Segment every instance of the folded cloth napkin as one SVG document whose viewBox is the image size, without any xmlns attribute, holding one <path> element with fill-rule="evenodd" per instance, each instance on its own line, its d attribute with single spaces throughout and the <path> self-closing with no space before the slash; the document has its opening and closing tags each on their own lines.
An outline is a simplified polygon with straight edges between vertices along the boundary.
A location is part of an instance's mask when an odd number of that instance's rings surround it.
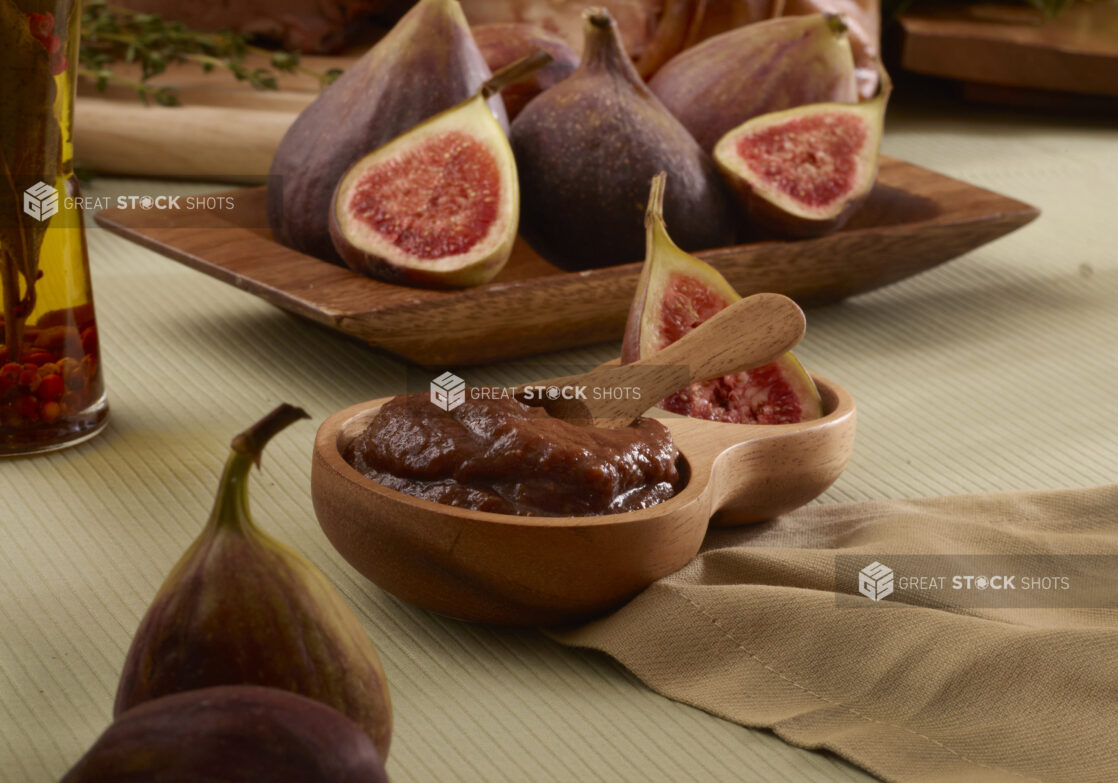
<svg viewBox="0 0 1118 783">
<path fill-rule="evenodd" d="M 830 750 L 885 780 L 936 783 L 950 781 L 1103 783 L 1118 780 L 1118 608 L 1118 580 L 1118 487 L 811 506 L 763 524 L 711 531 L 701 554 L 685 568 L 657 582 L 612 615 L 578 628 L 550 632 L 561 643 L 605 651 L 660 694 L 746 726 L 770 729 L 794 746 Z"/>
</svg>

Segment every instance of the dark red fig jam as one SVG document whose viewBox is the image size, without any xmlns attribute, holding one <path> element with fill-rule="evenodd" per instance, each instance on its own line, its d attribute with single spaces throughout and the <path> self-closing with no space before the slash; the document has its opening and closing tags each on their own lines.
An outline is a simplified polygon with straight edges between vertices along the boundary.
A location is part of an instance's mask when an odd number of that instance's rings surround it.
<svg viewBox="0 0 1118 783">
<path fill-rule="evenodd" d="M 552 417 L 542 408 L 532 407 L 513 399 L 469 399 L 448 413 L 432 404 L 425 393 L 396 397 L 384 406 L 366 430 L 351 442 L 344 457 L 360 472 L 386 486 L 414 496 L 452 506 L 506 514 L 552 516 L 582 516 L 608 514 L 646 508 L 671 498 L 680 487 L 679 454 L 666 427 L 652 419 L 643 418 L 626 428 L 614 430 L 582 426 Z"/>
</svg>

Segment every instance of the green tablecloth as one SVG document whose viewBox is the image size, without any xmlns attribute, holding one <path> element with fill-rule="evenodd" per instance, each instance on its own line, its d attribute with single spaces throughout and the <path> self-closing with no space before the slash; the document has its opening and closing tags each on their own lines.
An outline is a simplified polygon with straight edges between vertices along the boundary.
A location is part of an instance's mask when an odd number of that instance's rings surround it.
<svg viewBox="0 0 1118 783">
<path fill-rule="evenodd" d="M 533 631 L 493 630 L 436 617 L 402 603 L 363 580 L 332 550 L 314 520 L 309 495 L 309 452 L 316 425 L 328 414 L 351 403 L 400 391 L 402 365 L 355 342 L 287 315 L 243 293 L 96 229 L 89 236 L 106 380 L 113 410 L 109 430 L 88 444 L 51 456 L 0 462 L 0 780 L 39 781 L 57 778 L 108 724 L 120 665 L 136 625 L 165 575 L 206 518 L 230 436 L 282 400 L 304 405 L 315 417 L 284 432 L 270 446 L 254 485 L 254 508 L 261 525 L 312 558 L 349 599 L 382 652 L 397 717 L 389 771 L 395 781 L 679 781 L 683 780 L 852 781 L 870 777 L 839 760 L 788 746 L 769 734 L 746 729 L 656 696 L 605 656 L 562 648 Z M 798 353 L 806 365 L 849 388 L 860 405 L 858 443 L 848 470 L 820 502 L 1037 488 L 1076 488 L 1112 482 L 1118 458 L 1118 227 L 1118 132 L 1100 120 L 1052 118 L 909 99 L 901 94 L 890 113 L 884 151 L 1038 205 L 1043 217 L 1014 235 L 909 281 L 837 306 L 808 311 L 808 334 Z M 196 186 L 100 180 L 87 193 L 198 191 Z M 615 343 L 570 353 L 588 364 L 616 355 Z M 518 380 L 494 367 L 494 379 Z"/>
</svg>

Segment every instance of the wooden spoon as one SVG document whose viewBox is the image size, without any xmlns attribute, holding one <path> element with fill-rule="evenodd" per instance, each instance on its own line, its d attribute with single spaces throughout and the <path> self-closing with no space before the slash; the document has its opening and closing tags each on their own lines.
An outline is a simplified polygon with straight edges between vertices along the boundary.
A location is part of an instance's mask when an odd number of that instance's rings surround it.
<svg viewBox="0 0 1118 783">
<path fill-rule="evenodd" d="M 584 374 L 557 378 L 520 387 L 517 394 L 526 401 L 541 400 L 551 416 L 607 428 L 623 428 L 670 394 L 694 383 L 761 366 L 777 359 L 799 343 L 806 328 L 804 313 L 794 301 L 780 294 L 761 293 L 736 301 L 654 355 L 626 365 L 598 367 Z"/>
</svg>

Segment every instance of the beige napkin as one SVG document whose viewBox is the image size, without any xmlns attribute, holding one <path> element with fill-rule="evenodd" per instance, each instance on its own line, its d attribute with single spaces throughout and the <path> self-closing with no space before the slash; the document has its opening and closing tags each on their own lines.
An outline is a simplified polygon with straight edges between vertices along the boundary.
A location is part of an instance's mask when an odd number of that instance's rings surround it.
<svg viewBox="0 0 1118 783">
<path fill-rule="evenodd" d="M 710 532 L 703 553 L 682 570 L 655 583 L 616 613 L 578 629 L 551 632 L 562 643 L 602 650 L 617 659 L 656 692 L 743 725 L 771 729 L 792 745 L 832 751 L 887 781 L 1067 781 L 1071 783 L 1118 781 L 1118 609 L 1066 607 L 1068 603 L 1118 604 L 1118 554 L 1118 485 L 1093 489 L 813 506 L 760 525 Z M 1072 573 L 1070 591 L 1026 594 L 1018 580 L 1015 591 L 950 590 L 951 570 L 990 566 L 1000 571 L 1035 569 L 1039 557 L 1050 571 Z M 947 590 L 898 590 L 879 601 L 860 595 L 851 564 L 891 563 L 904 562 L 891 577 L 898 587 L 906 570 L 947 571 Z M 1075 573 L 1084 561 L 1104 568 L 1103 573 Z M 1045 608 L 1048 600 L 1064 602 L 1065 608 Z M 1034 608 L 1008 608 L 1027 599 Z M 1094 588 L 1076 592 L 1094 577 Z"/>
</svg>

